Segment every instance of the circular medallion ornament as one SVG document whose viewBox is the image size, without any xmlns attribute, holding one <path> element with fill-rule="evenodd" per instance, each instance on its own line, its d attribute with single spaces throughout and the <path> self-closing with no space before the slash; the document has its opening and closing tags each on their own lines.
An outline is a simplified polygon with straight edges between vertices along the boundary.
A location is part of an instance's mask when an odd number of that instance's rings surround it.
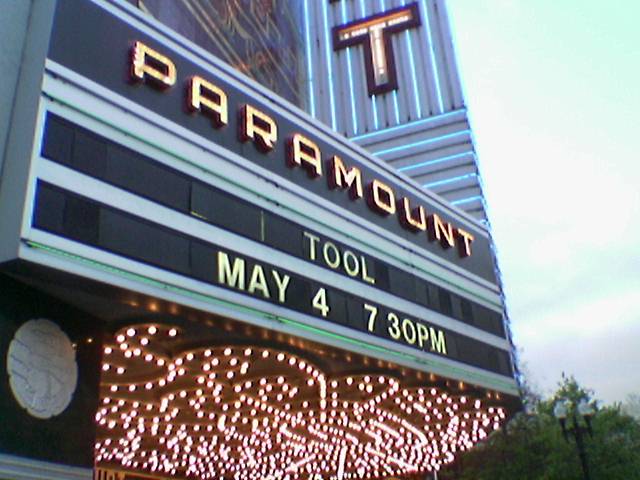
<svg viewBox="0 0 640 480">
<path fill-rule="evenodd" d="M 20 405 L 36 418 L 45 419 L 58 415 L 69 405 L 77 384 L 78 370 L 73 345 L 65 333 L 54 323 L 45 319 L 29 320 L 19 328 L 10 344 L 7 356 L 7 367 L 10 378 L 10 385 L 14 396 Z"/>
</svg>

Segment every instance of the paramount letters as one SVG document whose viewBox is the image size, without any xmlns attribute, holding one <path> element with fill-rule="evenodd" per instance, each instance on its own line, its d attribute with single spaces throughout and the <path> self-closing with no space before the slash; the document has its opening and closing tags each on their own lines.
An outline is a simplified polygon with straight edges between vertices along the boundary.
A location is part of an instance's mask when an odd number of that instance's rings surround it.
<svg viewBox="0 0 640 480">
<path fill-rule="evenodd" d="M 311 179 L 326 178 L 328 188 L 345 190 L 353 201 L 364 200 L 372 211 L 382 216 L 396 216 L 405 229 L 418 233 L 424 232 L 429 241 L 437 241 L 444 249 L 457 248 L 461 258 L 472 256 L 473 234 L 444 220 L 437 213 L 428 213 L 423 205 L 414 205 L 409 198 L 400 195 L 382 180 L 375 178 L 366 181 L 358 167 L 346 165 L 342 158 L 336 155 L 324 160 L 319 147 L 312 139 L 300 133 L 295 133 L 286 140 L 286 164 L 291 168 L 303 168 Z M 137 40 L 132 49 L 130 75 L 133 82 L 143 82 L 162 90 L 174 87 L 177 80 L 177 70 L 175 64 L 165 56 Z M 186 104 L 188 111 L 205 115 L 211 119 L 212 128 L 219 129 L 226 127 L 229 122 L 229 104 L 227 95 L 224 90 L 208 80 L 194 75 L 186 83 Z M 277 123 L 274 119 L 251 104 L 239 105 L 237 114 L 239 119 L 237 137 L 240 142 L 252 142 L 258 150 L 266 154 L 271 151 L 279 140 Z"/>
</svg>

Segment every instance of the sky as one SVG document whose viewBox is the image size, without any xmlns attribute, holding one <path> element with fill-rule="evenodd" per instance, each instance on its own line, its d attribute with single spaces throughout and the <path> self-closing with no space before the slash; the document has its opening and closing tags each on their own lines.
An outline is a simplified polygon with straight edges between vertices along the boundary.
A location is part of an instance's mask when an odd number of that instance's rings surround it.
<svg viewBox="0 0 640 480">
<path fill-rule="evenodd" d="M 515 342 L 527 380 L 542 394 L 553 393 L 563 372 L 574 375 L 581 385 L 595 390 L 595 398 L 608 403 L 623 401 L 629 393 L 640 393 L 640 118 L 640 27 L 640 2 L 633 0 L 447 0 L 459 65 L 474 133 L 492 229 L 498 252 Z"/>
</svg>

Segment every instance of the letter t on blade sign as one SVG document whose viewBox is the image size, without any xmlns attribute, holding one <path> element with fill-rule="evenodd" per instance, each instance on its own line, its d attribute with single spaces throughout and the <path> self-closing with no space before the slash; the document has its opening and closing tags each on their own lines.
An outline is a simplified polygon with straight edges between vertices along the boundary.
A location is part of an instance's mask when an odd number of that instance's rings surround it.
<svg viewBox="0 0 640 480">
<path fill-rule="evenodd" d="M 398 89 L 393 49 L 391 41 L 391 35 L 420 25 L 420 17 L 417 2 L 412 4 L 384 12 L 345 24 L 333 27 L 333 34 L 334 50 L 338 50 L 359 44 L 363 44 L 369 97 Z"/>
</svg>

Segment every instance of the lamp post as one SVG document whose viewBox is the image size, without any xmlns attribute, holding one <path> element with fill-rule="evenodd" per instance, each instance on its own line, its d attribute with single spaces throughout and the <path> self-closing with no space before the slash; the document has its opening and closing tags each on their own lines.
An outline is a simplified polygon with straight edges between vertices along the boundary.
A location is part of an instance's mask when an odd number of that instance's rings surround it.
<svg viewBox="0 0 640 480">
<path fill-rule="evenodd" d="M 593 437 L 591 418 L 595 413 L 593 405 L 584 399 L 580 400 L 576 406 L 570 399 L 562 398 L 556 402 L 553 411 L 554 415 L 559 421 L 565 440 L 569 442 L 569 434 L 574 436 L 585 480 L 590 480 L 588 465 L 584 442 L 586 433 Z M 584 420 L 586 427 L 580 424 L 579 417 Z"/>
</svg>

